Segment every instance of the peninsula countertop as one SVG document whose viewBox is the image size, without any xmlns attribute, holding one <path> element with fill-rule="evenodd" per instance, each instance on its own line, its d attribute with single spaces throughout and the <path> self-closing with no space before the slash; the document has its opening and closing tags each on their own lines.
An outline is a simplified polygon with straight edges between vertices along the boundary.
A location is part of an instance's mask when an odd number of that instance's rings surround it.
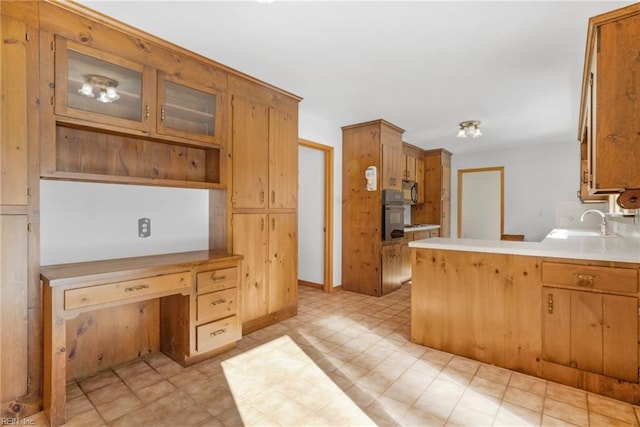
<svg viewBox="0 0 640 427">
<path fill-rule="evenodd" d="M 432 238 L 413 241 L 409 243 L 410 247 L 415 248 L 438 249 L 460 251 L 494 253 L 546 257 L 624 262 L 640 262 L 640 239 L 623 237 L 616 235 L 600 236 L 597 231 L 566 229 L 553 229 L 541 242 L 532 242 L 445 238 Z"/>
</svg>

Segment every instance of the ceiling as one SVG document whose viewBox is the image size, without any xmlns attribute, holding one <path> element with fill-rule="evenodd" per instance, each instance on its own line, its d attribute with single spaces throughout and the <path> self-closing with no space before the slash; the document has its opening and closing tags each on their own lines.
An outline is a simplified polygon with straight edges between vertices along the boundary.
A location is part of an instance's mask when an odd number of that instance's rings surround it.
<svg viewBox="0 0 640 427">
<path fill-rule="evenodd" d="M 404 2 L 390 1 L 275 1 L 267 5 L 253 1 L 80 1 L 92 8 L 124 22 L 303 97 L 300 108 L 302 137 L 306 137 L 304 123 L 311 118 L 328 123 L 338 134 L 341 126 L 382 118 L 406 130 L 403 140 L 424 148 L 444 147 L 455 153 L 545 143 L 576 142 L 578 116 L 588 17 L 633 3 L 628 1 L 501 1 L 497 2 L 419 1 Z M 454 137 L 462 120 L 481 120 L 482 137 L 461 139 Z"/>
</svg>

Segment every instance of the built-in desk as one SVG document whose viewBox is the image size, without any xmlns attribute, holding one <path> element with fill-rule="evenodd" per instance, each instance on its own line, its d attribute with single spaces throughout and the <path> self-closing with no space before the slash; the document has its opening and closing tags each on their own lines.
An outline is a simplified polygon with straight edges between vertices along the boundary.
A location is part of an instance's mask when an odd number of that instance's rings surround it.
<svg viewBox="0 0 640 427">
<path fill-rule="evenodd" d="M 46 266 L 41 268 L 41 278 L 43 282 L 44 316 L 44 359 L 43 398 L 44 412 L 53 427 L 65 423 L 67 343 L 66 321 L 88 311 L 99 310 L 152 299 L 160 299 L 160 350 L 178 362 L 186 366 L 232 348 L 242 335 L 239 310 L 240 270 L 242 256 L 210 251 L 191 252 Z"/>
</svg>

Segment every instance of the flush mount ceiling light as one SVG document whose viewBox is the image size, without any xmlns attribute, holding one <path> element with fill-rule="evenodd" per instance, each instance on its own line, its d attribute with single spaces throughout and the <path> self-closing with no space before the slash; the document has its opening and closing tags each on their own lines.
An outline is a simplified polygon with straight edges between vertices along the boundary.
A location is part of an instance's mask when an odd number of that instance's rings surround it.
<svg viewBox="0 0 640 427">
<path fill-rule="evenodd" d="M 475 138 L 482 136 L 479 126 L 481 122 L 476 120 L 471 120 L 469 121 L 464 121 L 459 124 L 460 128 L 456 136 L 459 138 L 465 138 L 469 136 Z"/>
<path fill-rule="evenodd" d="M 85 75 L 85 81 L 80 89 L 78 89 L 78 93 L 83 96 L 91 98 L 95 98 L 94 90 L 97 89 L 99 90 L 98 96 L 95 100 L 105 103 L 111 103 L 120 99 L 120 95 L 117 93 L 116 88 L 118 85 L 118 81 L 110 78 L 93 74 Z"/>
</svg>

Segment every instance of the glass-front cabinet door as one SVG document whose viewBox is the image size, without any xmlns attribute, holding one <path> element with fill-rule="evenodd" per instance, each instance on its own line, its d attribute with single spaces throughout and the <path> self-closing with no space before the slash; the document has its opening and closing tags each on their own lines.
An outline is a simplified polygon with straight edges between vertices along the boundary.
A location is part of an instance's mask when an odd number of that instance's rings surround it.
<svg viewBox="0 0 640 427">
<path fill-rule="evenodd" d="M 159 106 L 158 133 L 213 143 L 220 143 L 222 99 L 219 91 L 213 88 L 176 79 L 163 73 L 158 74 L 158 100 Z"/>
<path fill-rule="evenodd" d="M 57 37 L 56 42 L 55 69 L 55 111 L 57 115 L 86 120 L 135 130 L 148 130 L 150 114 L 150 102 L 145 89 L 148 79 L 153 77 L 153 73 L 144 66 L 108 53 L 100 51 Z"/>
</svg>

